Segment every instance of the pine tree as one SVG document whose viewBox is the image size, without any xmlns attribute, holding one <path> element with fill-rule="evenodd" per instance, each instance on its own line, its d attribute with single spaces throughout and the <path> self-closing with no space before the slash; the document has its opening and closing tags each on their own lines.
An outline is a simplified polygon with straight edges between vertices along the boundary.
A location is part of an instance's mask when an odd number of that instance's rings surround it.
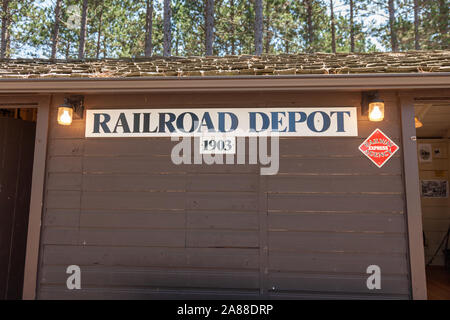
<svg viewBox="0 0 450 320">
<path fill-rule="evenodd" d="M 145 29 L 145 56 L 149 58 L 152 54 L 153 48 L 152 38 L 153 28 L 153 0 L 146 0 L 146 13 L 145 20 L 146 18 Z"/>
<path fill-rule="evenodd" d="M 83 0 L 82 11 L 81 18 L 80 35 L 79 46 L 78 55 L 78 59 L 84 59 L 85 57 L 86 42 L 87 20 L 88 0 Z"/>
<path fill-rule="evenodd" d="M 421 46 L 420 45 L 420 36 L 419 32 L 420 22 L 420 9 L 419 0 L 414 0 L 414 30 L 415 48 L 416 50 L 420 50 Z"/>
<path fill-rule="evenodd" d="M 214 0 L 206 0 L 205 7 L 205 38 L 206 42 L 205 44 L 206 52 L 206 56 L 212 56 L 213 54 L 214 29 Z"/>
<path fill-rule="evenodd" d="M 343 0 L 339 1 L 327 0 L 250 0 L 166 0 L 162 1 L 104 0 L 2 0 L 0 11 L 1 27 L 0 56 L 5 58 L 12 57 L 39 57 L 43 54 L 52 59 L 62 56 L 68 58 L 132 57 L 158 54 L 168 56 L 172 54 L 186 55 L 262 54 L 263 50 L 267 54 L 325 51 L 330 52 L 363 52 L 375 50 L 374 39 L 386 48 L 398 51 L 417 49 L 449 49 L 448 0 Z M 68 23 L 75 13 L 68 9 L 74 5 L 79 5 L 81 11 L 86 10 L 81 20 L 74 24 Z M 388 17 L 387 22 L 369 21 L 374 14 Z M 346 13 L 340 13 L 343 4 Z"/>
<path fill-rule="evenodd" d="M 388 0 L 389 21 L 390 33 L 391 48 L 393 52 L 397 52 L 398 50 L 398 43 L 396 25 L 396 18 L 395 14 L 396 12 L 394 4 L 394 0 Z"/>
<path fill-rule="evenodd" d="M 313 0 L 305 0 L 306 11 L 307 27 L 307 36 L 306 40 L 307 46 L 307 51 L 309 52 L 313 52 L 314 50 L 313 45 L 315 36 L 314 32 L 313 23 Z"/>
<path fill-rule="evenodd" d="M 349 1 L 350 9 L 350 50 L 351 52 L 355 52 L 355 35 L 354 16 L 354 1 L 352 0 Z"/>
<path fill-rule="evenodd" d="M 330 11 L 331 29 L 331 42 L 332 52 L 335 53 L 336 53 L 336 27 L 335 22 L 334 7 L 333 0 L 330 0 Z"/>
<path fill-rule="evenodd" d="M 171 21 L 171 17 L 172 13 L 171 10 L 171 5 L 170 0 L 164 0 L 164 27 L 163 48 L 163 55 L 166 57 L 171 55 L 171 27 L 172 29 Z"/>
<path fill-rule="evenodd" d="M 52 35 L 51 60 L 56 58 L 58 42 L 60 24 L 61 8 L 61 0 L 56 0 L 56 2 L 54 14 L 54 21 Z"/>
<path fill-rule="evenodd" d="M 263 7 L 262 0 L 255 0 L 255 31 L 255 36 L 254 40 L 255 44 L 255 53 L 256 55 L 260 55 L 262 54 L 263 30 Z"/>
<path fill-rule="evenodd" d="M 236 50 L 235 35 L 235 28 L 236 30 L 235 23 L 235 5 L 234 0 L 230 0 L 230 12 L 231 28 L 230 32 L 231 32 L 230 40 L 231 44 L 231 54 L 234 55 L 235 55 Z"/>
<path fill-rule="evenodd" d="M 10 1 L 8 0 L 3 0 L 2 3 L 2 14 L 1 18 L 2 22 L 1 33 L 1 41 L 0 58 L 8 58 L 9 56 L 9 51 L 8 49 L 10 41 L 10 35 L 9 31 L 11 19 L 10 8 Z"/>
<path fill-rule="evenodd" d="M 264 51 L 267 55 L 270 51 L 271 35 L 271 29 L 270 31 L 271 25 L 271 2 L 270 0 L 266 0 L 265 2 L 265 6 L 263 14 L 264 18 L 263 23 L 263 35 L 264 47 Z"/>
<path fill-rule="evenodd" d="M 440 35 L 440 39 L 441 49 L 448 49 L 450 45 L 449 24 L 449 4 L 448 0 L 439 0 L 439 10 L 438 21 Z"/>
<path fill-rule="evenodd" d="M 101 41 L 103 26 L 103 19 L 105 7 L 105 2 L 100 0 L 97 6 L 100 6 L 100 8 L 98 16 L 97 36 L 96 55 L 96 59 L 99 59 L 101 48 Z"/>
</svg>

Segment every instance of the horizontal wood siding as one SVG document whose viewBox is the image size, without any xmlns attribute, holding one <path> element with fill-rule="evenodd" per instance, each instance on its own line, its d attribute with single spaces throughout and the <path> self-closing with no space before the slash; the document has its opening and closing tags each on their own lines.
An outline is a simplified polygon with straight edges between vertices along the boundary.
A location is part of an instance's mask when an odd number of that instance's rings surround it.
<svg viewBox="0 0 450 320">
<path fill-rule="evenodd" d="M 410 290 L 401 157 L 397 155 L 380 170 L 358 151 L 358 146 L 378 127 L 400 145 L 399 112 L 393 95 L 386 94 L 386 121 L 376 124 L 359 115 L 359 136 L 344 138 L 280 138 L 280 170 L 277 176 L 260 177 L 258 165 L 173 165 L 169 157 L 175 143 L 166 138 L 150 138 L 84 139 L 84 120 L 75 120 L 71 127 L 61 127 L 56 124 L 56 105 L 62 101 L 63 96 L 55 96 L 51 119 L 38 295 L 40 299 L 62 298 L 66 299 L 247 298 L 324 298 L 346 298 L 401 299 L 410 297 Z M 181 108 L 234 107 L 359 106 L 359 93 L 326 94 L 262 93 L 261 94 L 200 94 L 112 96 L 86 96 L 86 105 L 90 108 Z M 82 272 L 82 291 L 68 291 L 65 286 L 67 265 L 80 265 Z M 366 268 L 373 264 L 380 265 L 382 272 L 382 290 L 368 291 Z"/>
</svg>

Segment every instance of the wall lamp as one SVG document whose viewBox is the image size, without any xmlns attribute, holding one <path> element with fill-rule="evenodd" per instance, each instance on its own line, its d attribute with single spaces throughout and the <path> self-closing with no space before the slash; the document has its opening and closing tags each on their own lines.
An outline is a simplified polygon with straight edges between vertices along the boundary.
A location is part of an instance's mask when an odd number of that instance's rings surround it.
<svg viewBox="0 0 450 320">
<path fill-rule="evenodd" d="M 416 129 L 419 128 L 423 127 L 423 124 L 418 117 L 415 117 L 415 127 Z"/>
<path fill-rule="evenodd" d="M 384 120 L 384 108 L 385 110 L 384 100 L 380 99 L 378 91 L 372 92 L 363 92 L 362 95 L 361 109 L 362 115 L 368 115 L 370 121 L 376 121 L 376 122 Z"/>
<path fill-rule="evenodd" d="M 58 107 L 58 114 L 57 118 L 58 124 L 63 125 L 71 125 L 75 113 L 76 117 L 77 115 L 77 119 L 83 119 L 84 111 L 84 96 L 71 96 L 64 99 L 64 103 Z"/>
</svg>

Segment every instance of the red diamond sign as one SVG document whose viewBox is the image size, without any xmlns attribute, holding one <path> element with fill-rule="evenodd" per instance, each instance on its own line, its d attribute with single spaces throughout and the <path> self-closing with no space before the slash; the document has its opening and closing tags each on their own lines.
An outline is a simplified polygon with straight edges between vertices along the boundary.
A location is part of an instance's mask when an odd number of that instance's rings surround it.
<svg viewBox="0 0 450 320">
<path fill-rule="evenodd" d="M 377 129 L 360 145 L 359 150 L 363 153 L 376 165 L 380 168 L 400 149 L 389 137 L 387 137 L 381 130 Z"/>
</svg>

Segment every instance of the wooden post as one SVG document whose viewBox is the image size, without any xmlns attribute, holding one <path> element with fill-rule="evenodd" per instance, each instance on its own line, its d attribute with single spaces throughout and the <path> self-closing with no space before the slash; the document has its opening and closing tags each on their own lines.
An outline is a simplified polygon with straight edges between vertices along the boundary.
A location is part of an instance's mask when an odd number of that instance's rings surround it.
<svg viewBox="0 0 450 320">
<path fill-rule="evenodd" d="M 45 96 L 41 98 L 38 107 L 38 114 L 36 130 L 35 147 L 34 162 L 33 169 L 29 219 L 26 254 L 24 277 L 23 296 L 23 300 L 32 300 L 36 298 L 36 292 L 39 248 L 40 244 L 40 236 L 42 212 L 45 172 L 45 168 L 47 151 L 47 139 L 49 118 L 50 100 L 50 96 Z"/>
<path fill-rule="evenodd" d="M 427 300 L 427 294 L 423 237 L 421 202 L 419 188 L 419 172 L 417 154 L 416 131 L 414 123 L 414 99 L 410 96 L 401 96 L 400 101 L 402 129 L 402 137 L 403 151 L 406 206 L 408 231 L 410 267 L 412 287 L 412 296 L 414 300 Z"/>
</svg>

